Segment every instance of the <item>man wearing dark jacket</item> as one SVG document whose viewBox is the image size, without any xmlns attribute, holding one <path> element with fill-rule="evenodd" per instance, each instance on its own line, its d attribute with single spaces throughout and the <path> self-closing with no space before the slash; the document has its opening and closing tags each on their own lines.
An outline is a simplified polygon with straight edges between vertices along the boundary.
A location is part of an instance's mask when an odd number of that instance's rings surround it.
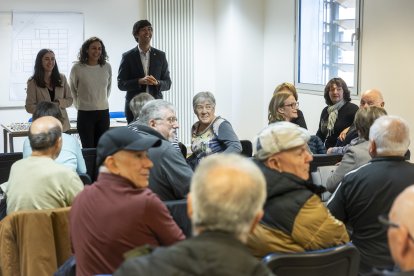
<svg viewBox="0 0 414 276">
<path fill-rule="evenodd" d="M 143 135 L 157 138 L 162 140 L 161 145 L 156 148 L 152 148 L 148 150 L 149 157 L 154 164 L 149 179 L 149 188 L 160 197 L 162 201 L 184 199 L 188 192 L 191 179 L 193 172 L 190 166 L 186 162 L 183 156 L 172 144 L 176 136 L 176 131 L 179 127 L 174 107 L 171 103 L 163 100 L 153 100 L 144 105 L 140 113 L 139 119 L 128 126 L 131 129 L 138 132 Z"/>
<path fill-rule="evenodd" d="M 116 271 L 114 275 L 148 275 L 250 275 L 254 276 L 273 275 L 264 264 L 254 258 L 244 245 L 248 234 L 252 230 L 263 215 L 263 204 L 266 196 L 265 187 L 265 181 L 261 172 L 251 161 L 235 154 L 215 154 L 202 160 L 194 175 L 191 185 L 191 191 L 188 197 L 188 213 L 192 220 L 193 230 L 196 236 L 168 248 L 158 248 L 149 255 L 128 260 Z"/>
<path fill-rule="evenodd" d="M 153 30 L 151 23 L 147 20 L 139 20 L 134 24 L 132 33 L 138 44 L 137 46 L 123 54 L 118 73 L 118 88 L 123 91 L 127 91 L 125 105 L 125 115 L 129 124 L 133 119 L 133 115 L 129 107 L 129 103 L 133 97 L 141 93 L 146 92 L 150 94 L 156 99 L 163 99 L 162 91 L 166 91 L 170 89 L 171 85 L 170 73 L 168 68 L 168 64 L 165 53 L 155 48 L 151 47 L 150 43 L 152 38 Z"/>
<path fill-rule="evenodd" d="M 360 252 L 360 273 L 369 273 L 373 268 L 382 269 L 391 269 L 394 265 L 387 242 L 386 230 L 378 220 L 378 216 L 389 212 L 392 204 L 397 195 L 414 182 L 414 165 L 404 160 L 404 155 L 407 151 L 410 142 L 409 135 L 410 131 L 406 121 L 396 116 L 382 116 L 376 120 L 369 130 L 369 151 L 372 158 L 370 162 L 347 174 L 342 181 L 328 203 L 328 208 L 337 219 L 341 220 L 352 229 L 351 240 Z"/>
<path fill-rule="evenodd" d="M 268 126 L 258 134 L 255 140 L 255 151 L 254 160 L 265 176 L 267 189 L 267 197 L 264 209 L 264 215 L 259 224 L 249 237 L 247 244 L 256 257 L 261 257 L 274 252 L 300 252 L 328 248 L 348 242 L 349 238 L 343 223 L 333 217 L 321 201 L 320 197 L 317 195 L 318 187 L 308 182 L 309 174 L 309 167 L 313 157 L 308 150 L 307 143 L 309 136 L 307 130 L 289 122 L 278 122 Z"/>
</svg>

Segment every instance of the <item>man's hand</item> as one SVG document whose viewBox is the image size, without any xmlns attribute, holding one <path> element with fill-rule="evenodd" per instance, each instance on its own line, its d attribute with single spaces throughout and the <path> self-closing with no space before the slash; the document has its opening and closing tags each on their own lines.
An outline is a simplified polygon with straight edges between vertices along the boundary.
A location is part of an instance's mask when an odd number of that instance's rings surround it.
<svg viewBox="0 0 414 276">
<path fill-rule="evenodd" d="M 345 128 L 340 134 L 339 137 L 338 137 L 340 141 L 344 141 L 346 136 L 348 132 L 350 127 Z"/>
<path fill-rule="evenodd" d="M 138 81 L 140 85 L 158 85 L 159 83 L 152 75 L 148 75 L 148 76 L 143 77 L 145 78 L 140 78 Z"/>
</svg>

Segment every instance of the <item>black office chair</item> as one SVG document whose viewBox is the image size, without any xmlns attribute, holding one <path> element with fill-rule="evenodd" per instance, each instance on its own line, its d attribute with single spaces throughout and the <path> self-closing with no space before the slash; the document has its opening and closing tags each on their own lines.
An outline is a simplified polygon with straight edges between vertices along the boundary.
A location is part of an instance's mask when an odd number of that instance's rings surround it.
<svg viewBox="0 0 414 276">
<path fill-rule="evenodd" d="M 0 184 L 5 182 L 8 181 L 9 176 L 11 168 L 14 162 L 15 162 L 23 158 L 23 153 L 21 152 L 16 152 L 14 153 L 1 153 L 0 156 Z"/>
<path fill-rule="evenodd" d="M 359 265 L 359 252 L 355 246 L 350 243 L 344 245 L 321 250 L 298 253 L 287 253 L 283 254 L 275 253 L 270 254 L 263 258 L 263 262 L 268 266 L 273 273 L 279 276 L 329 276 L 333 275 L 338 276 L 354 276 L 358 275 Z"/>
<path fill-rule="evenodd" d="M 187 214 L 187 200 L 185 199 L 181 199 L 183 200 L 178 200 L 164 201 L 164 203 L 169 210 L 171 215 L 176 223 L 180 227 L 184 234 L 187 238 L 191 237 L 192 233 L 192 229 L 191 222 Z"/>
<path fill-rule="evenodd" d="M 320 194 L 321 198 L 324 202 L 328 201 L 331 195 L 331 193 L 326 190 L 326 183 L 327 179 L 331 174 L 331 170 L 335 168 L 334 165 L 341 161 L 343 156 L 342 154 L 314 154 L 313 159 L 310 164 L 310 168 L 309 175 L 310 173 L 310 178 L 314 184 L 322 187 L 325 191 Z"/>
<path fill-rule="evenodd" d="M 310 172 L 315 172 L 319 166 L 325 166 L 334 165 L 341 161 L 343 156 L 342 154 L 314 154 L 313 157 L 313 159 L 310 164 Z"/>
<path fill-rule="evenodd" d="M 253 146 L 251 141 L 249 140 L 240 140 L 241 146 L 242 146 L 242 150 L 241 154 L 244 156 L 248 157 L 252 157 L 253 151 Z"/>
</svg>

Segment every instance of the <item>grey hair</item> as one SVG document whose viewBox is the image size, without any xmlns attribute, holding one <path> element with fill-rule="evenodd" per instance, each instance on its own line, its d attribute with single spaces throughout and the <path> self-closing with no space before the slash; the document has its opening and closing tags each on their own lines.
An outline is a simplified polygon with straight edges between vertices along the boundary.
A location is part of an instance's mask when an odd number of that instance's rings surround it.
<svg viewBox="0 0 414 276">
<path fill-rule="evenodd" d="M 60 126 L 56 126 L 52 128 L 50 128 L 47 132 L 43 132 L 35 134 L 34 134 L 29 130 L 29 139 L 30 145 L 33 151 L 44 151 L 49 149 L 53 147 L 61 136 L 62 134 L 62 130 Z"/>
<path fill-rule="evenodd" d="M 207 92 L 200 92 L 196 94 L 193 98 L 193 110 L 196 111 L 196 106 L 206 101 L 208 101 L 213 105 L 215 106 L 216 105 L 216 101 L 214 96 L 211 92 L 205 91 Z"/>
<path fill-rule="evenodd" d="M 239 155 L 219 153 L 205 158 L 201 161 L 193 176 L 190 188 L 193 211 L 192 218 L 193 230 L 197 232 L 197 229 L 228 232 L 243 241 L 247 238 L 252 223 L 255 217 L 263 208 L 266 196 L 266 184 L 264 176 L 258 167 L 250 160 Z"/>
<path fill-rule="evenodd" d="M 396 156 L 404 156 L 408 149 L 410 143 L 410 139 L 409 134 L 410 133 L 408 123 L 402 118 L 398 116 L 382 116 L 376 120 L 371 127 L 369 133 L 369 139 L 375 142 L 377 154 L 381 156 L 387 155 Z"/>
<path fill-rule="evenodd" d="M 140 115 L 137 121 L 139 124 L 149 126 L 150 121 L 154 119 L 163 119 L 165 111 L 166 110 L 170 110 L 174 112 L 175 114 L 175 109 L 173 105 L 171 103 L 164 100 L 159 99 L 157 100 L 153 100 L 146 103 L 141 110 Z"/>
<path fill-rule="evenodd" d="M 148 101 L 153 100 L 154 100 L 154 97 L 148 93 L 141 93 L 132 98 L 129 104 L 129 107 L 132 113 L 133 113 L 134 119 L 135 121 L 139 116 L 140 112 L 142 108 Z"/>
</svg>

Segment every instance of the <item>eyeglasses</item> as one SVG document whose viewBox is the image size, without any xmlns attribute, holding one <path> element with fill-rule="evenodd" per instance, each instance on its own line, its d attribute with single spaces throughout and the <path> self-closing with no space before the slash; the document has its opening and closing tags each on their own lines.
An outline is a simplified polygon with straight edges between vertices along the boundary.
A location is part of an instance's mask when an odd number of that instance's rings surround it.
<svg viewBox="0 0 414 276">
<path fill-rule="evenodd" d="M 177 123 L 178 122 L 178 118 L 174 116 L 169 117 L 164 119 L 165 118 L 155 118 L 155 120 L 164 120 L 170 123 L 171 124 Z"/>
<path fill-rule="evenodd" d="M 202 110 L 206 109 L 206 111 L 211 111 L 214 107 L 214 105 L 212 105 L 208 104 L 204 106 L 202 105 L 197 105 L 196 107 L 196 111 L 199 112 L 204 111 Z"/>
<path fill-rule="evenodd" d="M 387 227 L 398 228 L 400 227 L 400 225 L 396 223 L 389 220 L 388 215 L 383 214 L 378 216 L 378 221 L 382 224 Z M 408 231 L 409 238 L 414 242 L 414 239 Z"/>
<path fill-rule="evenodd" d="M 289 107 L 293 109 L 297 109 L 299 106 L 299 102 L 295 102 L 290 104 L 286 104 L 283 106 L 288 107 Z"/>
</svg>

